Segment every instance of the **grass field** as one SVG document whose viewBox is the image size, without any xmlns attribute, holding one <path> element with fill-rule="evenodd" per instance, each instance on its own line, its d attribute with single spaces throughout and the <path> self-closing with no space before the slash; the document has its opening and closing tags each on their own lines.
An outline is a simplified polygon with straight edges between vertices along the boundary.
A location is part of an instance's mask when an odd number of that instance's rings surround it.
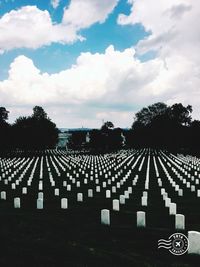
<svg viewBox="0 0 200 267">
<path fill-rule="evenodd" d="M 171 155 L 165 152 L 145 149 L 139 150 L 120 151 L 119 153 L 95 156 L 89 155 L 68 155 L 63 152 L 50 151 L 33 155 L 29 154 L 11 154 L 1 157 L 0 192 L 6 192 L 6 199 L 0 199 L 0 237 L 1 243 L 0 266 L 150 266 L 198 266 L 199 256 L 186 254 L 181 256 L 174 256 L 164 249 L 158 249 L 157 243 L 160 238 L 166 239 L 175 232 L 175 215 L 169 215 L 169 208 L 165 206 L 165 202 L 161 193 L 161 187 L 165 189 L 172 202 L 177 204 L 177 212 L 185 215 L 185 230 L 180 231 L 186 235 L 189 230 L 200 231 L 199 199 L 197 196 L 199 188 L 199 162 L 196 158 Z M 132 187 L 132 191 L 125 200 L 125 204 L 120 204 L 120 211 L 113 211 L 112 206 L 113 199 L 119 199 Z M 111 221 L 111 226 L 101 225 L 100 217 L 101 209 L 110 209 Z M 146 211 L 146 227 L 139 229 L 136 224 L 136 211 Z M 44 193 L 44 208 L 40 210 L 36 209 L 36 205 L 39 191 Z M 148 203 L 146 207 L 141 204 L 141 198 L 144 192 L 148 192 Z M 68 209 L 61 209 L 61 198 L 68 198 Z M 15 197 L 20 197 L 21 207 L 17 209 L 13 205 Z M 83 202 L 77 201 L 77 193 L 83 193 Z M 88 197 L 88 189 L 93 190 L 93 197 Z M 106 190 L 110 190 L 111 197 L 106 197 Z M 179 189 L 183 189 L 183 196 L 179 196 Z M 55 189 L 59 189 L 59 195 L 55 195 Z M 27 188 L 27 194 L 23 193 L 23 188 Z M 195 191 L 191 190 L 193 184 Z"/>
</svg>

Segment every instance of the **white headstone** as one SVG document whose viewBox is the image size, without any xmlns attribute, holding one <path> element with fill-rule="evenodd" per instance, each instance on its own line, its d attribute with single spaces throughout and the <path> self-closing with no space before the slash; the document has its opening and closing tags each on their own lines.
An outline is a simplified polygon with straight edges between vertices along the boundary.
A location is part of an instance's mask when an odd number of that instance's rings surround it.
<svg viewBox="0 0 200 267">
<path fill-rule="evenodd" d="M 175 217 L 175 229 L 180 230 L 184 230 L 185 228 L 185 216 L 181 214 L 176 214 Z"/>
<path fill-rule="evenodd" d="M 27 189 L 28 188 L 24 187 L 22 189 L 22 194 L 27 194 Z"/>
<path fill-rule="evenodd" d="M 147 191 L 143 191 L 143 196 L 147 197 L 148 196 L 148 192 Z"/>
<path fill-rule="evenodd" d="M 125 191 L 124 194 L 125 199 L 129 199 L 129 192 L 127 191 Z"/>
<path fill-rule="evenodd" d="M 102 182 L 104 183 L 102 185 L 104 189 L 106 186 L 106 182 Z"/>
<path fill-rule="evenodd" d="M 188 254 L 195 254 L 200 255 L 200 232 L 193 231 L 189 231 L 188 233 L 189 245 Z"/>
<path fill-rule="evenodd" d="M 132 194 L 133 190 L 132 191 L 132 187 L 128 187 L 128 190 L 129 194 Z"/>
<path fill-rule="evenodd" d="M 116 187 L 114 186 L 112 186 L 112 193 L 116 193 Z"/>
<path fill-rule="evenodd" d="M 104 210 L 101 210 L 101 224 L 108 225 L 110 225 L 110 211 L 106 209 L 102 209 Z"/>
<path fill-rule="evenodd" d="M 186 185 L 187 188 L 190 188 L 190 182 L 187 182 Z"/>
<path fill-rule="evenodd" d="M 16 189 L 16 184 L 14 183 L 12 183 L 11 187 L 12 189 Z"/>
<path fill-rule="evenodd" d="M 166 193 L 163 193 L 162 197 L 163 195 L 163 200 L 167 199 L 168 197 L 168 193 L 164 192 Z"/>
<path fill-rule="evenodd" d="M 100 192 L 101 189 L 100 186 L 96 186 L 96 192 Z"/>
<path fill-rule="evenodd" d="M 77 201 L 79 202 L 83 202 L 83 194 L 82 193 L 78 193 L 77 196 Z"/>
<path fill-rule="evenodd" d="M 110 190 L 106 190 L 106 198 L 111 198 L 111 194 Z"/>
<path fill-rule="evenodd" d="M 88 189 L 88 197 L 92 198 L 93 196 L 93 190 L 92 189 Z"/>
<path fill-rule="evenodd" d="M 195 192 L 195 186 L 193 185 L 191 185 L 191 192 Z"/>
<path fill-rule="evenodd" d="M 39 192 L 38 195 L 38 199 L 44 199 L 44 195 L 43 192 Z"/>
<path fill-rule="evenodd" d="M 39 190 L 43 190 L 43 185 L 41 181 L 39 184 Z"/>
<path fill-rule="evenodd" d="M 170 203 L 169 210 L 169 214 L 171 215 L 175 215 L 177 210 L 176 205 L 176 203 Z"/>
<path fill-rule="evenodd" d="M 14 198 L 14 208 L 20 208 L 21 206 L 20 202 L 20 198 L 19 197 L 15 197 L 17 198 Z"/>
<path fill-rule="evenodd" d="M 113 210 L 118 211 L 120 210 L 119 201 L 118 199 L 114 199 L 113 202 Z"/>
<path fill-rule="evenodd" d="M 6 200 L 6 193 L 7 192 L 3 191 L 1 193 L 1 199 Z"/>
<path fill-rule="evenodd" d="M 37 199 L 37 209 L 43 209 L 43 199 Z"/>
<path fill-rule="evenodd" d="M 55 192 L 55 196 L 59 196 L 59 189 L 57 188 L 53 191 Z"/>
<path fill-rule="evenodd" d="M 178 192 L 178 196 L 183 196 L 183 189 L 179 189 Z"/>
<path fill-rule="evenodd" d="M 68 207 L 68 202 L 67 198 L 62 198 L 61 201 L 61 209 L 67 209 Z"/>
<path fill-rule="evenodd" d="M 67 186 L 67 191 L 71 191 L 71 185 L 69 183 Z"/>
<path fill-rule="evenodd" d="M 142 200 L 141 203 L 142 201 L 142 206 L 147 206 L 147 196 L 142 196 Z"/>
<path fill-rule="evenodd" d="M 124 195 L 120 195 L 120 204 L 125 204 L 125 199 Z"/>
<path fill-rule="evenodd" d="M 167 197 L 165 199 L 165 207 L 170 207 L 171 201 L 171 199 Z"/>
<path fill-rule="evenodd" d="M 137 211 L 137 227 L 146 227 L 146 219 L 145 212 L 143 211 Z"/>
</svg>

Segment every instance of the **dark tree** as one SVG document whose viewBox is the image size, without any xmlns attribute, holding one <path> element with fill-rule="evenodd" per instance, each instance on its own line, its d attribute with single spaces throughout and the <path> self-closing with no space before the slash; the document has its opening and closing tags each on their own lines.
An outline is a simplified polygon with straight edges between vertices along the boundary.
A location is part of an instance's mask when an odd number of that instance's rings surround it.
<svg viewBox="0 0 200 267">
<path fill-rule="evenodd" d="M 35 106 L 33 109 L 33 113 L 32 117 L 36 119 L 40 119 L 38 120 L 43 119 L 47 119 L 47 114 L 42 107 L 38 106 Z"/>
<path fill-rule="evenodd" d="M 143 108 L 138 112 L 135 115 L 135 123 L 137 123 L 137 127 L 139 125 L 144 126 L 149 125 L 155 117 L 165 114 L 167 112 L 168 108 L 166 104 L 161 102 L 157 102 L 159 103 L 156 103 L 147 107 Z M 134 127 L 134 123 L 133 126 L 131 127 Z"/>
<path fill-rule="evenodd" d="M 122 129 L 118 128 L 116 128 L 114 129 L 109 132 L 107 142 L 108 142 L 107 147 L 108 145 L 108 149 L 113 150 L 117 150 L 121 148 L 122 148 L 123 144 L 123 137 L 122 133 L 123 135 Z"/>
<path fill-rule="evenodd" d="M 86 136 L 87 132 L 85 131 L 73 131 L 72 134 L 69 139 L 69 148 L 74 149 L 79 149 L 83 148 L 86 143 Z"/>
<path fill-rule="evenodd" d="M 11 132 L 10 125 L 6 122 L 8 119 L 8 115 L 9 111 L 7 111 L 5 107 L 0 107 L 0 151 L 2 151 L 6 149 L 10 148 L 11 144 L 11 137 L 10 139 Z"/>
<path fill-rule="evenodd" d="M 13 126 L 13 131 L 15 142 L 15 148 L 32 149 L 39 149 L 54 148 L 58 141 L 58 129 L 57 129 L 55 124 L 48 118 L 46 113 L 43 109 L 43 108 L 36 106 L 33 110 L 33 115 L 28 117 L 19 117 L 16 121 Z"/>
<path fill-rule="evenodd" d="M 199 156 L 200 154 L 200 121 L 196 120 L 195 120 L 190 124 L 189 131 L 189 136 L 188 140 L 189 140 L 190 149 L 191 153 L 192 153 Z"/>
<path fill-rule="evenodd" d="M 110 130 L 114 128 L 114 124 L 110 121 L 106 121 L 102 126 L 101 129 L 102 131 L 106 131 Z"/>
<path fill-rule="evenodd" d="M 191 117 L 192 107 L 189 105 L 185 107 L 180 103 L 172 105 L 171 107 L 159 102 L 142 109 L 136 113 L 135 120 L 132 126 L 133 134 L 132 136 L 133 140 L 133 145 L 137 147 L 145 147 L 164 148 L 177 151 L 178 150 L 183 150 L 189 148 L 189 144 L 188 140 L 189 136 L 189 129 L 188 127 L 191 123 L 192 118 Z"/>
<path fill-rule="evenodd" d="M 192 118 L 190 114 L 192 113 L 192 107 L 193 106 L 189 105 L 185 107 L 180 103 L 179 103 L 171 106 L 170 111 L 170 116 L 172 120 L 176 123 L 180 125 L 190 125 Z"/>
<path fill-rule="evenodd" d="M 102 132 L 99 130 L 94 129 L 94 131 L 93 129 L 90 133 L 90 143 L 89 145 L 92 150 L 92 151 L 97 152 L 99 152 L 103 150 L 104 146 L 104 141 L 102 137 Z"/>
<path fill-rule="evenodd" d="M 7 119 L 8 121 L 8 115 L 9 111 L 7 111 L 5 107 L 0 107 L 0 123 L 5 123 L 6 121 Z"/>
</svg>

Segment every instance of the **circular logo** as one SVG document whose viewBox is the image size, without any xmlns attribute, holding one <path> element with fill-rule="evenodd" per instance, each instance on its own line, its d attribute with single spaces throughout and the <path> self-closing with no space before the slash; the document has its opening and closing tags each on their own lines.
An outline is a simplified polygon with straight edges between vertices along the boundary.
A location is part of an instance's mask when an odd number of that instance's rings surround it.
<svg viewBox="0 0 200 267">
<path fill-rule="evenodd" d="M 169 238 L 169 239 L 171 242 L 171 248 L 168 250 L 174 255 L 182 255 L 187 252 L 189 245 L 188 239 L 184 234 L 180 233 L 176 233 L 172 234 Z"/>
</svg>

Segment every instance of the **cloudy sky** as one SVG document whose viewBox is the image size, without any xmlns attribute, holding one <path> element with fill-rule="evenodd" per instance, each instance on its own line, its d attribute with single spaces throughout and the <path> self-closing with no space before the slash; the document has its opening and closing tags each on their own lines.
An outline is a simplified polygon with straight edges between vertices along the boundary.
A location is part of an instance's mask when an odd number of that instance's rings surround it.
<svg viewBox="0 0 200 267">
<path fill-rule="evenodd" d="M 50 118 L 60 127 L 72 128 L 77 127 L 100 127 L 103 120 L 111 120 L 118 127 L 130 127 L 133 121 L 134 113 L 144 106 L 160 101 L 170 104 L 181 102 L 185 105 L 189 104 L 193 105 L 193 118 L 200 118 L 200 1 L 194 0 L 75 0 L 0 0 L 0 106 L 5 106 L 10 112 L 10 122 L 14 121 L 18 116 L 31 114 L 33 105 L 41 105 L 46 110 Z"/>
</svg>

